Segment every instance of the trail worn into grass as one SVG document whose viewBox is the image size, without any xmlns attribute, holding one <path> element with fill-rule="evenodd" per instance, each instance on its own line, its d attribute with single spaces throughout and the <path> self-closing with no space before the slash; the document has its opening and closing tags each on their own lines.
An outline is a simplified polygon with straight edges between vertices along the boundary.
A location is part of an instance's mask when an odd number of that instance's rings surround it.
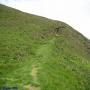
<svg viewBox="0 0 90 90">
<path fill-rule="evenodd" d="M 31 74 L 33 82 L 36 84 L 40 84 L 38 80 L 38 75 L 39 69 L 41 69 L 42 68 L 40 64 L 44 63 L 47 59 L 49 57 L 50 53 L 52 50 L 51 45 L 53 45 L 55 39 L 50 39 L 52 40 L 49 40 L 46 44 L 42 45 L 39 46 L 36 52 L 36 56 L 35 61 L 37 62 L 34 62 L 34 64 L 32 66 Z M 37 85 L 37 87 L 31 84 L 29 85 L 25 86 L 31 90 L 41 90 L 39 85 L 38 87 Z"/>
<path fill-rule="evenodd" d="M 36 83 L 37 79 L 37 75 L 38 69 L 34 64 L 32 67 L 31 75 L 33 79 L 33 81 L 35 81 Z"/>
<path fill-rule="evenodd" d="M 50 39 L 46 44 L 42 45 L 39 45 L 41 46 L 37 49 L 36 54 L 36 56 L 40 58 L 42 60 L 48 58 L 46 57 L 50 57 L 49 56 L 52 51 L 52 47 L 56 39 L 57 38 L 54 38 Z"/>
<path fill-rule="evenodd" d="M 38 75 L 37 77 L 38 69 L 39 69 L 38 66 L 34 65 L 32 65 L 31 75 L 32 77 L 32 82 L 35 84 L 39 84 L 38 81 Z M 28 90 L 40 90 L 40 87 L 38 86 L 32 85 L 34 84 L 28 84 L 30 85 L 25 85 L 25 88 Z"/>
</svg>

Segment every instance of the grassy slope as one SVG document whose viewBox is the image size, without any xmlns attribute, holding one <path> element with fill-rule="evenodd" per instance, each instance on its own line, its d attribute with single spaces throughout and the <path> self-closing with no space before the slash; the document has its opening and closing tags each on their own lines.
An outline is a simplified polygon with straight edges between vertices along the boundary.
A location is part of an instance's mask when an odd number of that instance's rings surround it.
<svg viewBox="0 0 90 90">
<path fill-rule="evenodd" d="M 29 14 L 24 13 L 2 5 L 0 5 L 0 87 L 7 86 L 16 86 L 21 90 L 90 90 L 90 41 L 88 40 L 79 33 L 73 29 L 73 28 L 62 22 L 51 20 L 41 17 Z M 58 30 L 57 32 L 57 28 L 59 28 Z"/>
</svg>

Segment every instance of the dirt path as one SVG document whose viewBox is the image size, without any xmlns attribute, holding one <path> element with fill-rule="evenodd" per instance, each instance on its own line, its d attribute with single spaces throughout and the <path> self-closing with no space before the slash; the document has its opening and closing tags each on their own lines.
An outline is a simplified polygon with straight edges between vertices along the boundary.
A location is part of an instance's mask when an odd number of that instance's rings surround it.
<svg viewBox="0 0 90 90">
<path fill-rule="evenodd" d="M 38 67 L 37 68 L 34 64 L 32 67 L 31 75 L 33 79 L 34 82 L 37 82 L 37 79 Z"/>
<path fill-rule="evenodd" d="M 47 59 L 50 55 L 52 51 L 53 46 L 55 39 L 56 38 L 54 38 L 50 40 L 46 43 L 48 44 L 40 45 L 36 51 L 35 55 L 36 54 L 35 62 L 36 61 L 32 66 L 31 74 L 33 82 L 35 83 L 39 83 L 38 80 L 38 75 L 37 77 L 38 71 L 41 67 L 38 65 L 40 65 L 40 61 L 39 63 L 38 59 L 42 60 L 42 62 L 46 62 Z M 31 85 L 26 85 L 26 88 L 29 88 L 26 90 L 30 89 L 28 90 L 40 90 L 40 87 L 36 87 L 30 84 Z M 38 62 L 37 63 L 37 61 L 38 61 Z"/>
</svg>

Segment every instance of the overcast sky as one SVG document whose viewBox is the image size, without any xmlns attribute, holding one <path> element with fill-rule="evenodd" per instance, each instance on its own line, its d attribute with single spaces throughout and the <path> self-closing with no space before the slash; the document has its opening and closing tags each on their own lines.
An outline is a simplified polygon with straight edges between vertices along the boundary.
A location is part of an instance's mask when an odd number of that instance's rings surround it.
<svg viewBox="0 0 90 90">
<path fill-rule="evenodd" d="M 2 3 L 9 6 L 13 7 L 22 11 L 38 15 L 53 19 L 63 21 L 70 25 L 74 28 L 80 32 L 85 36 L 90 39 L 90 0 L 0 0 L 0 3 Z"/>
</svg>

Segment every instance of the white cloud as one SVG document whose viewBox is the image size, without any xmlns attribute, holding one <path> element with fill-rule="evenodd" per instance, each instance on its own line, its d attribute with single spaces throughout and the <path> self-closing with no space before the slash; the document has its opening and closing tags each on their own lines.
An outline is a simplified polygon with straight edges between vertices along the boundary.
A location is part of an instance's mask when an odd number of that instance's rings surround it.
<svg viewBox="0 0 90 90">
<path fill-rule="evenodd" d="M 6 4 L 10 6 L 26 12 L 38 15 L 47 17 L 49 18 L 58 20 L 63 21 L 69 24 L 80 32 L 88 38 L 90 39 L 90 24 L 89 26 L 90 22 L 90 0 L 0 0 L 3 1 L 7 1 L 9 2 L 4 2 L 4 4 Z"/>
</svg>

